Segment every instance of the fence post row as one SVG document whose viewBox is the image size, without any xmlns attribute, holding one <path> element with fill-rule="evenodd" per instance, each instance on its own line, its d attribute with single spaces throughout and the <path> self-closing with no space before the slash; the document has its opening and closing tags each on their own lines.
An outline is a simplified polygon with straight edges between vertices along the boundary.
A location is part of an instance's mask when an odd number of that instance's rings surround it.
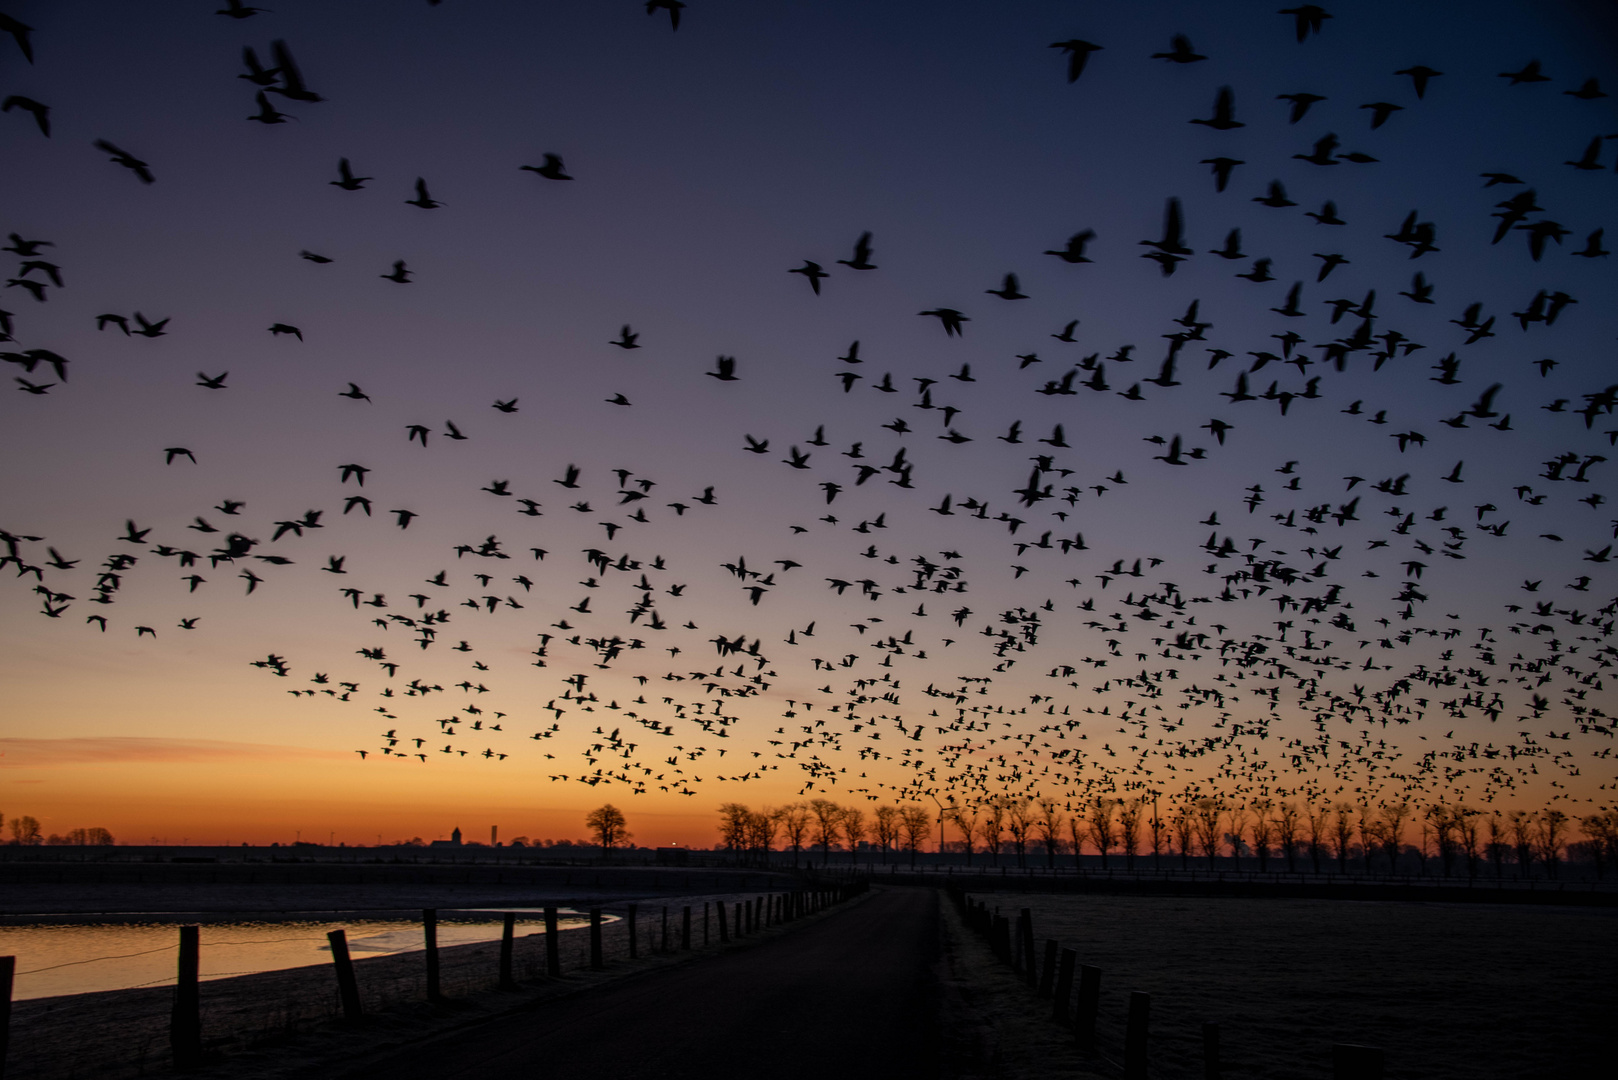
<svg viewBox="0 0 1618 1080">
<path fill-rule="evenodd" d="M 1015 942 L 1010 920 L 986 902 L 970 898 L 962 887 L 951 885 L 945 890 L 959 912 L 965 926 L 985 940 L 995 955 L 1029 983 L 1040 997 L 1053 996 L 1052 1022 L 1069 1023 L 1069 1002 L 1074 992 L 1074 970 L 1078 968 L 1077 1003 L 1070 1019 L 1078 1046 L 1089 1053 L 1097 1050 L 1096 1022 L 1099 1010 L 1101 969 L 1078 964 L 1075 950 L 1062 948 L 1056 940 L 1047 940 L 1042 964 L 1035 964 L 1031 909 L 1024 908 L 1018 913 Z M 1125 1080 L 1145 1080 L 1148 1074 L 1150 994 L 1138 991 L 1130 993 L 1126 1023 L 1123 1070 Z M 1333 1080 L 1383 1080 L 1385 1056 L 1381 1048 L 1352 1044 L 1332 1045 Z M 1202 1023 L 1204 1080 L 1218 1080 L 1221 1074 L 1219 1023 Z"/>
</svg>

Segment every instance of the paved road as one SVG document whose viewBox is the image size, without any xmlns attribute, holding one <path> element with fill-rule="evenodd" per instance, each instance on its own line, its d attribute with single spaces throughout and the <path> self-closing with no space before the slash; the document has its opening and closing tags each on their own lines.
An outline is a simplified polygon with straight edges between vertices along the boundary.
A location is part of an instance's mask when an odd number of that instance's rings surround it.
<svg viewBox="0 0 1618 1080">
<path fill-rule="evenodd" d="M 378 1060 L 349 1076 L 354 1080 L 633 1080 L 676 1080 L 755 1076 L 778 1080 L 874 1077 L 937 1077 L 940 1068 L 932 967 L 938 951 L 938 900 L 934 890 L 898 889 L 880 893 L 766 943 L 611 986 Z"/>
</svg>

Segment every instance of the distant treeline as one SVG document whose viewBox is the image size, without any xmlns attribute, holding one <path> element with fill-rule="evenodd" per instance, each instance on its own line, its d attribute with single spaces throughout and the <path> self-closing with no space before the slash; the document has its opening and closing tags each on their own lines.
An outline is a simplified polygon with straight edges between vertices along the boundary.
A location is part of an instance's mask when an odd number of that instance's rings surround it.
<svg viewBox="0 0 1618 1080">
<path fill-rule="evenodd" d="M 1599 876 L 1618 867 L 1618 809 L 1573 819 L 1558 809 L 1487 811 L 1459 804 L 1434 803 L 1418 811 L 1410 804 L 1297 803 L 1263 798 L 1238 807 L 1216 797 L 1185 798 L 1163 812 L 1154 799 L 1099 796 L 1077 806 L 1048 798 L 993 797 L 968 805 L 940 805 L 936 813 L 916 805 L 847 808 L 825 798 L 755 811 L 738 802 L 719 807 L 722 846 L 743 861 L 767 862 L 773 850 L 791 851 L 795 866 L 802 850 L 818 848 L 825 863 L 833 851 L 845 851 L 856 862 L 863 847 L 886 861 L 890 852 L 921 850 L 936 824 L 939 852 L 961 854 L 968 866 L 980 854 L 997 866 L 1005 855 L 1024 868 L 1032 858 L 1055 868 L 1058 856 L 1098 856 L 1103 869 L 1116 857 L 1129 869 L 1141 858 L 1177 860 L 1183 869 L 1202 858 L 1213 868 L 1221 858 L 1256 860 L 1260 871 L 1275 868 L 1346 871 L 1350 861 L 1396 875 L 1436 857 L 1445 875 L 1461 871 L 1475 877 L 1489 867 L 1499 877 L 1509 863 L 1521 877 L 1538 868 L 1554 879 L 1564 860 L 1594 862 Z M 1575 824 L 1583 831 L 1583 841 L 1571 837 Z M 946 827 L 953 828 L 959 839 L 947 838 Z"/>
<path fill-rule="evenodd" d="M 9 833 L 8 844 L 14 846 L 34 846 L 38 845 L 63 846 L 113 845 L 116 840 L 108 830 L 98 827 L 73 829 L 64 834 L 44 834 L 40 822 L 31 815 L 22 815 L 6 819 L 0 814 L 0 823 Z"/>
</svg>

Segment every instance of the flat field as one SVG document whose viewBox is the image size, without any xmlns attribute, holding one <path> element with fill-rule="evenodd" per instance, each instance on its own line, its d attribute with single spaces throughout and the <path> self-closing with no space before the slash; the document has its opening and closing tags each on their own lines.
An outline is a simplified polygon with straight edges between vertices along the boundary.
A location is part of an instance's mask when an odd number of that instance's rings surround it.
<svg viewBox="0 0 1618 1080">
<path fill-rule="evenodd" d="M 1151 1075 L 1169 1080 L 1202 1077 L 1201 1024 L 1219 1022 L 1224 1076 L 1268 1080 L 1306 1080 L 1331 1076 L 1331 1045 L 1342 1041 L 1384 1048 L 1389 1079 L 1576 1078 L 1618 1076 L 1618 910 L 1565 907 L 1257 899 L 1125 897 L 1000 893 L 974 895 L 1014 919 L 1020 908 L 1032 909 L 1037 956 L 1051 938 L 1103 972 L 1098 1030 L 1103 1054 L 1120 1061 L 1129 991 L 1151 993 Z"/>
</svg>

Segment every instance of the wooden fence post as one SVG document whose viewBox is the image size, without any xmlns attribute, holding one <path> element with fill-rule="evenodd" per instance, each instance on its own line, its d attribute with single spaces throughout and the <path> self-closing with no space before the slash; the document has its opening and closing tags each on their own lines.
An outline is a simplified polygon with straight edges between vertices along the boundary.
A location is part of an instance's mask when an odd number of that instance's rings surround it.
<svg viewBox="0 0 1618 1080">
<path fill-rule="evenodd" d="M 201 1064 L 201 1039 L 199 973 L 200 960 L 199 927 L 195 925 L 180 926 L 176 989 L 173 1002 L 170 1038 L 175 1068 L 185 1070 L 195 1068 Z"/>
<path fill-rule="evenodd" d="M 356 1022 L 361 1018 L 362 1012 L 355 973 L 346 938 L 346 930 L 334 929 L 327 933 L 333 960 L 345 1021 Z"/>
<path fill-rule="evenodd" d="M 692 921 L 691 906 L 684 906 L 682 916 L 681 941 L 681 949 L 688 952 L 691 948 L 691 937 Z"/>
<path fill-rule="evenodd" d="M 1075 1023 L 1075 1032 L 1080 1046 L 1088 1051 L 1095 1048 L 1095 1026 L 1099 1003 L 1101 969 L 1088 965 L 1081 965 Z"/>
<path fill-rule="evenodd" d="M 1204 1080 L 1220 1080 L 1220 1066 L 1219 1041 L 1220 1031 L 1219 1024 L 1214 1022 L 1204 1022 L 1202 1026 L 1203 1042 Z"/>
<path fill-rule="evenodd" d="M 706 948 L 710 943 L 710 902 L 706 901 L 703 904 L 703 944 Z"/>
<path fill-rule="evenodd" d="M 1034 953 L 1034 935 L 1031 908 L 1022 908 L 1019 914 L 1019 927 L 1021 938 L 1019 945 L 1022 956 L 1024 980 L 1031 986 L 1035 986 L 1037 981 L 1037 972 Z"/>
<path fill-rule="evenodd" d="M 590 964 L 591 970 L 604 970 L 604 963 L 602 941 L 602 913 L 600 908 L 591 908 L 589 912 L 590 924 Z"/>
<path fill-rule="evenodd" d="M 548 977 L 558 977 L 561 973 L 559 954 L 559 924 L 557 907 L 545 907 L 543 911 L 545 930 L 546 968 Z"/>
<path fill-rule="evenodd" d="M 1150 994 L 1143 992 L 1131 992 L 1126 1025 L 1124 1071 L 1125 1080 L 1147 1080 L 1148 1030 L 1150 1003 Z"/>
<path fill-rule="evenodd" d="M 425 949 L 426 969 L 426 990 L 428 1001 L 437 1002 L 442 1000 L 440 981 L 440 968 L 437 941 L 437 909 L 423 909 L 422 913 Z"/>
<path fill-rule="evenodd" d="M 4 1077 L 9 1038 L 9 1028 L 16 962 L 15 956 L 2 956 L 0 960 L 0 1080 Z"/>
<path fill-rule="evenodd" d="M 1048 939 L 1045 946 L 1043 962 L 1040 972 L 1038 987 L 1038 996 L 1047 998 L 1051 996 L 1054 988 L 1055 973 L 1059 950 L 1059 943 L 1053 939 Z"/>
<path fill-rule="evenodd" d="M 718 924 L 719 938 L 721 943 L 728 943 L 730 939 L 726 905 L 722 900 L 715 904 Z"/>
<path fill-rule="evenodd" d="M 1062 949 L 1060 956 L 1059 968 L 1054 991 L 1052 1018 L 1054 1022 L 1063 1023 L 1067 1021 L 1073 985 L 1074 970 L 1076 963 L 1076 953 L 1070 949 Z"/>
<path fill-rule="evenodd" d="M 1339 1044 L 1332 1046 L 1333 1064 L 1333 1080 L 1382 1080 L 1384 1073 L 1384 1053 L 1380 1048 L 1354 1044 Z"/>
<path fill-rule="evenodd" d="M 661 910 L 661 924 L 660 951 L 666 955 L 672 952 L 669 939 L 668 906 L 664 905 Z"/>
<path fill-rule="evenodd" d="M 637 922 L 638 904 L 630 903 L 627 908 L 628 928 L 628 954 L 630 959 L 638 959 L 637 938 Z"/>
<path fill-rule="evenodd" d="M 516 984 L 513 975 L 513 959 L 516 913 L 506 912 L 503 917 L 502 937 L 499 958 L 499 986 L 503 989 L 516 989 Z"/>
</svg>

